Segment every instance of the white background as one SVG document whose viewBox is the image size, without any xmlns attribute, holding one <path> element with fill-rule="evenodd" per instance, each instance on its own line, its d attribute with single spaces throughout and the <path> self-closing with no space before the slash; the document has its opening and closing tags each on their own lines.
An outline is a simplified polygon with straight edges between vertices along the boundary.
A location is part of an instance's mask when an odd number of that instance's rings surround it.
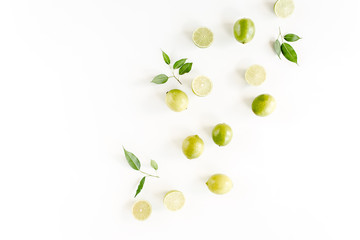
<svg viewBox="0 0 360 240">
<path fill-rule="evenodd" d="M 279 19 L 273 14 L 273 0 L 222 1 L 194 0 L 171 1 L 167 0 L 135 1 L 109 0 L 3 0 L 0 4 L 0 239 L 8 240 L 19 239 L 85 239 L 245 239 L 249 240 L 360 239 L 360 211 L 359 96 L 359 42 L 360 6 L 358 0 L 338 1 L 332 0 L 296 1 L 296 10 L 289 19 Z M 160 179 L 148 179 L 138 198 L 148 200 L 153 205 L 153 213 L 147 221 L 139 222 L 132 217 L 131 209 L 137 184 L 142 175 L 129 167 L 122 151 L 122 144 L 141 159 L 143 170 L 151 172 L 150 159 L 158 161 Z M 182 77 L 182 87 L 173 79 L 163 85 L 150 84 L 152 77 L 160 73 L 168 74 L 169 70 L 162 59 L 160 49 L 165 50 L 173 61 L 185 57 L 194 63 L 192 71 Z M 285 33 L 294 32 L 304 38 L 293 44 L 299 56 L 299 66 L 277 58 L 271 46 L 278 34 L 278 26 Z M 232 36 L 232 24 L 241 17 L 250 17 L 256 24 L 256 36 L 249 44 L 241 45 Z M 251 100 L 261 93 L 270 93 L 277 99 L 278 107 L 270 117 L 260 118 L 251 113 Z M 232 178 L 235 187 L 229 194 L 221 196 L 210 193 L 204 183 L 213 173 L 225 173 Z M 188 94 L 190 102 L 188 110 L 180 113 L 171 112 L 164 102 L 165 92 L 178 87 Z M 202 157 L 189 161 L 181 153 L 182 139 L 197 133 L 206 143 Z M 227 122 L 234 130 L 233 140 L 227 147 L 219 148 L 211 140 L 211 128 L 219 122 Z M 180 212 L 168 212 L 162 204 L 162 196 L 171 189 L 181 190 L 186 196 L 186 204 Z M 244 79 L 244 72 L 251 64 L 261 64 L 267 69 L 268 80 L 260 87 L 248 86 Z M 211 28 L 215 36 L 214 44 L 209 49 L 199 49 L 191 41 L 191 32 L 201 25 Z M 191 79 L 200 74 L 210 76 L 214 85 L 213 92 L 206 98 L 195 97 L 190 88 Z"/>
</svg>

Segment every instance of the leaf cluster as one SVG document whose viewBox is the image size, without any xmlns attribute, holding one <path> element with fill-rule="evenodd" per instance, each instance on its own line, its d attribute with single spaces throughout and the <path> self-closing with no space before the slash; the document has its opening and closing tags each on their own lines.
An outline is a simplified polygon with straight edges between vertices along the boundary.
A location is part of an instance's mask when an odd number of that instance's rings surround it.
<svg viewBox="0 0 360 240">
<path fill-rule="evenodd" d="M 178 70 L 178 75 L 183 75 L 191 71 L 193 63 L 189 62 L 185 62 L 187 61 L 187 58 L 183 58 L 179 60 L 177 60 L 171 67 L 171 61 L 169 56 L 163 51 L 162 50 L 162 54 L 164 62 L 167 64 L 172 72 L 172 75 L 169 76 L 165 74 L 160 74 L 154 77 L 152 81 L 153 83 L 158 84 L 163 84 L 167 82 L 169 78 L 175 77 L 174 78 L 181 84 L 182 84 L 179 78 L 180 77 L 175 76 L 175 70 Z"/>
<path fill-rule="evenodd" d="M 146 177 L 154 177 L 159 178 L 159 176 L 149 174 L 140 170 L 141 166 L 141 164 L 138 158 L 132 153 L 128 151 L 123 147 L 124 152 L 125 156 L 126 159 L 131 168 L 140 172 L 144 174 L 146 176 L 143 176 L 138 185 L 134 198 L 140 193 L 143 188 L 145 181 Z M 151 160 L 150 163 L 151 166 L 155 171 L 158 170 L 158 165 L 156 161 L 155 160 Z"/>
<path fill-rule="evenodd" d="M 281 31 L 280 31 L 278 39 L 274 42 L 274 49 L 279 58 L 281 59 L 281 54 L 288 60 L 294 63 L 298 64 L 298 59 L 297 54 L 293 47 L 288 43 L 284 42 L 284 41 L 291 42 L 295 42 L 301 39 L 298 35 L 294 34 L 287 34 L 284 36 L 282 36 Z M 281 40 L 281 44 L 279 40 L 279 38 Z"/>
</svg>

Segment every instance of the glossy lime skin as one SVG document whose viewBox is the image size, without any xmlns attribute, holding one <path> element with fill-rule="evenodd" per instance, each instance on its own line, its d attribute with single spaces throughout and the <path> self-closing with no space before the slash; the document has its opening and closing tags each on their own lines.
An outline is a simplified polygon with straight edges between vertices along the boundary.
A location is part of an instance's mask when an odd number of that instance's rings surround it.
<svg viewBox="0 0 360 240">
<path fill-rule="evenodd" d="M 218 124 L 213 128 L 212 135 L 213 141 L 219 146 L 225 146 L 230 143 L 231 140 L 233 135 L 233 132 L 230 126 L 224 123 L 220 123 L 222 124 Z"/>
<path fill-rule="evenodd" d="M 276 107 L 276 103 L 275 98 L 268 94 L 263 94 L 258 96 L 253 100 L 252 107 L 252 111 L 258 116 L 264 117 L 269 115 L 274 111 Z"/>
<path fill-rule="evenodd" d="M 233 185 L 232 181 L 227 175 L 221 174 L 215 174 L 211 176 L 206 183 L 210 191 L 216 194 L 223 194 L 227 193 L 232 189 Z"/>
<path fill-rule="evenodd" d="M 254 22 L 251 19 L 245 18 L 236 21 L 233 28 L 234 32 L 235 39 L 239 42 L 244 44 L 250 42 L 253 38 L 255 34 L 255 26 Z"/>
<path fill-rule="evenodd" d="M 182 150 L 185 156 L 189 159 L 193 159 L 197 158 L 203 153 L 204 147 L 204 143 L 202 139 L 197 135 L 191 135 L 193 136 L 188 136 L 183 142 L 182 146 Z"/>
<path fill-rule="evenodd" d="M 170 109 L 176 112 L 180 112 L 188 108 L 188 96 L 182 91 L 178 89 L 174 89 L 169 91 L 166 94 L 166 103 Z"/>
</svg>

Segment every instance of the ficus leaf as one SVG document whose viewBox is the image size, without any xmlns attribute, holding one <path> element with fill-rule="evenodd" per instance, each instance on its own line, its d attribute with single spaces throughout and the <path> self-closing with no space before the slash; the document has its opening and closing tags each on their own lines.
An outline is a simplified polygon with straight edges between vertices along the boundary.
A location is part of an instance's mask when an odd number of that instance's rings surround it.
<svg viewBox="0 0 360 240">
<path fill-rule="evenodd" d="M 285 40 L 289 42 L 294 42 L 302 38 L 300 38 L 300 37 L 295 34 L 286 34 L 284 37 Z"/>
<path fill-rule="evenodd" d="M 182 75 L 191 71 L 192 65 L 192 63 L 186 63 L 180 67 L 179 71 L 179 75 Z"/>
<path fill-rule="evenodd" d="M 168 76 L 164 74 L 160 74 L 156 76 L 155 76 L 152 81 L 153 83 L 158 84 L 163 84 L 167 82 L 168 80 Z"/>
<path fill-rule="evenodd" d="M 150 163 L 153 169 L 158 170 L 158 165 L 156 161 L 155 160 L 151 160 L 151 163 Z"/>
<path fill-rule="evenodd" d="M 274 49 L 279 58 L 280 59 L 281 59 L 280 54 L 281 56 L 281 45 L 279 40 L 276 40 L 274 43 Z"/>
<path fill-rule="evenodd" d="M 184 65 L 187 59 L 185 58 L 183 59 L 181 59 L 175 62 L 173 66 L 174 69 L 177 69 Z"/>
<path fill-rule="evenodd" d="M 165 63 L 169 65 L 170 63 L 170 59 L 168 55 L 163 51 L 162 52 L 163 58 L 165 62 Z"/>
<path fill-rule="evenodd" d="M 136 193 L 134 197 L 134 198 L 140 193 L 143 188 L 145 181 L 146 177 L 144 176 L 141 180 L 136 191 Z"/>
<path fill-rule="evenodd" d="M 292 46 L 286 43 L 282 43 L 281 46 L 281 51 L 285 57 L 287 59 L 292 62 L 296 63 L 297 65 L 297 55 L 295 51 L 292 47 Z"/>
<path fill-rule="evenodd" d="M 140 170 L 141 165 L 139 160 L 138 159 L 133 153 L 129 152 L 123 147 L 123 148 L 125 155 L 127 161 L 130 166 L 135 170 Z"/>
</svg>

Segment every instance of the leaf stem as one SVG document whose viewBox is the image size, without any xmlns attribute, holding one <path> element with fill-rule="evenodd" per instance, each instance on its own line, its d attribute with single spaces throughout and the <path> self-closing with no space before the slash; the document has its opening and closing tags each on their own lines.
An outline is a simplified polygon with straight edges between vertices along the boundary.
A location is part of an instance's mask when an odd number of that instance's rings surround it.
<svg viewBox="0 0 360 240">
<path fill-rule="evenodd" d="M 283 41 L 284 43 L 283 38 L 280 27 L 279 28 L 279 34 L 278 38 L 281 37 L 281 41 L 283 44 Z"/>
<path fill-rule="evenodd" d="M 140 170 L 138 171 L 148 176 L 152 177 L 161 178 L 159 176 L 150 174 L 142 171 Z"/>
<path fill-rule="evenodd" d="M 172 76 L 170 77 L 174 77 L 182 86 L 182 83 L 175 75 L 174 71 L 170 66 L 169 64 L 169 67 L 172 73 Z"/>
</svg>

